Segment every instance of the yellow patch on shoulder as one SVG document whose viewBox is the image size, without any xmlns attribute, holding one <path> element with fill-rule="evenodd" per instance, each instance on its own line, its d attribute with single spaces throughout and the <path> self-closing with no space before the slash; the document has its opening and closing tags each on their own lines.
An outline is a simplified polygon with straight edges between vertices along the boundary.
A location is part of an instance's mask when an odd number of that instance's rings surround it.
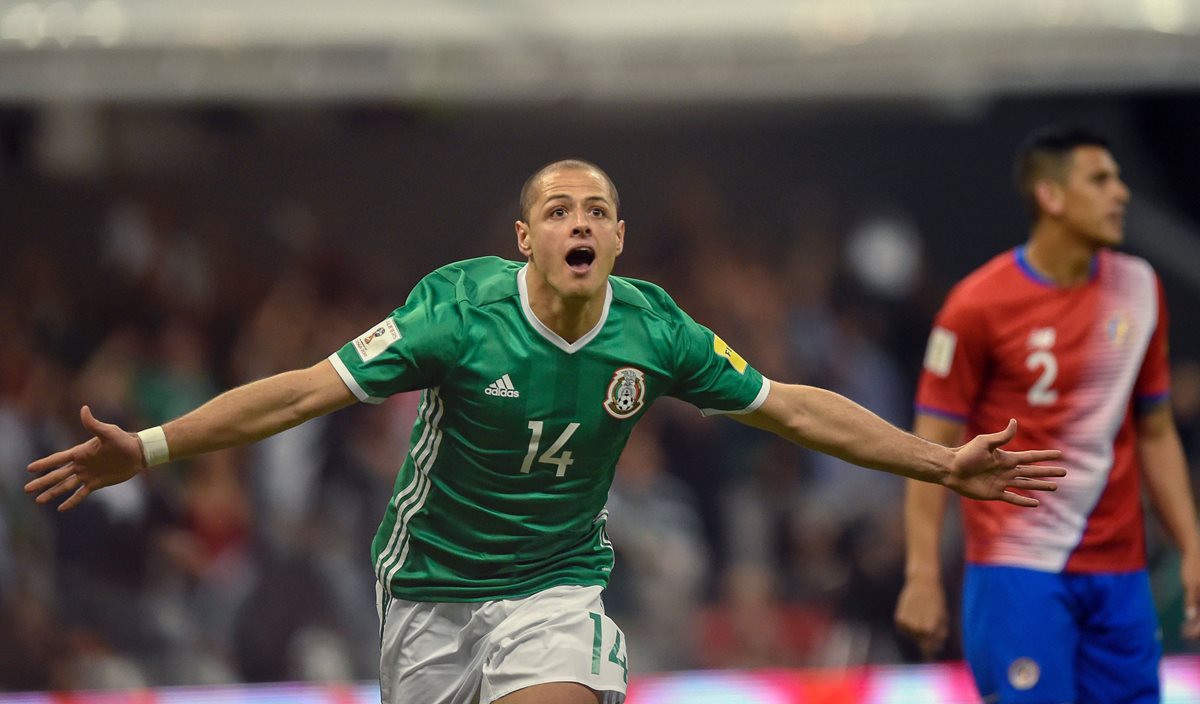
<svg viewBox="0 0 1200 704">
<path fill-rule="evenodd" d="M 718 355 L 726 358 L 729 362 L 740 374 L 744 374 L 748 363 L 734 350 L 718 336 L 714 334 L 714 351 Z"/>
</svg>

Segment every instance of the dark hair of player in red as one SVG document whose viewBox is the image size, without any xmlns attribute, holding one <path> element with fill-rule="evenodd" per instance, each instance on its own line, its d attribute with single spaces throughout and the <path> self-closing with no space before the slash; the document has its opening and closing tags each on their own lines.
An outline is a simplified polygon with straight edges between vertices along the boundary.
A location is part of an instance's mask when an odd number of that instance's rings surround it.
<svg viewBox="0 0 1200 704">
<path fill-rule="evenodd" d="M 1035 130 L 1026 137 L 1018 151 L 1014 171 L 1016 186 L 1030 213 L 1036 217 L 1039 211 L 1038 203 L 1034 193 L 1036 182 L 1047 178 L 1061 182 L 1065 180 L 1074 150 L 1086 146 L 1099 147 L 1111 152 L 1108 140 L 1102 136 L 1085 128 L 1070 126 L 1047 126 Z"/>
</svg>

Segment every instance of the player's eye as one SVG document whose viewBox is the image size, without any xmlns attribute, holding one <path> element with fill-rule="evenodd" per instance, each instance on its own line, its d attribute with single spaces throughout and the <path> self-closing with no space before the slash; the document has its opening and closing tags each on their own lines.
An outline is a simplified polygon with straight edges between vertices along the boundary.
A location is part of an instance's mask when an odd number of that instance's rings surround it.
<svg viewBox="0 0 1200 704">
<path fill-rule="evenodd" d="M 607 217 L 607 212 L 604 208 L 600 207 L 593 207 L 590 212 L 593 217 Z"/>
<path fill-rule="evenodd" d="M 565 216 L 567 211 L 564 207 L 559 206 L 554 208 L 549 212 L 552 217 L 561 217 Z"/>
</svg>

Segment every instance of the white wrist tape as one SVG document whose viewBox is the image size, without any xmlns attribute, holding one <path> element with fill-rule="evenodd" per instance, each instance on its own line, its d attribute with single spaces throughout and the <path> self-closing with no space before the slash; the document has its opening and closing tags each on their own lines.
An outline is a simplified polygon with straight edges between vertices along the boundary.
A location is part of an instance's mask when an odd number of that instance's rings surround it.
<svg viewBox="0 0 1200 704">
<path fill-rule="evenodd" d="M 137 435 L 141 442 L 144 460 L 148 468 L 168 462 L 170 458 L 166 436 L 160 425 L 138 432 Z"/>
</svg>

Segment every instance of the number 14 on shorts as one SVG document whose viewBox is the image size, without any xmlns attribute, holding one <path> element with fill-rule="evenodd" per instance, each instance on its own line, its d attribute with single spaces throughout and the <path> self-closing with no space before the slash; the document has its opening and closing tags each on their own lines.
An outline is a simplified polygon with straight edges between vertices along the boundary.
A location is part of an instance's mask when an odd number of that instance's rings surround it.
<svg viewBox="0 0 1200 704">
<path fill-rule="evenodd" d="M 598 612 L 588 612 L 594 625 L 591 672 L 594 676 L 600 674 L 602 661 L 603 641 L 603 618 Z M 621 631 L 617 630 L 613 644 L 607 655 L 608 661 L 622 667 L 624 682 L 628 682 L 627 656 L 621 653 Z"/>
</svg>

